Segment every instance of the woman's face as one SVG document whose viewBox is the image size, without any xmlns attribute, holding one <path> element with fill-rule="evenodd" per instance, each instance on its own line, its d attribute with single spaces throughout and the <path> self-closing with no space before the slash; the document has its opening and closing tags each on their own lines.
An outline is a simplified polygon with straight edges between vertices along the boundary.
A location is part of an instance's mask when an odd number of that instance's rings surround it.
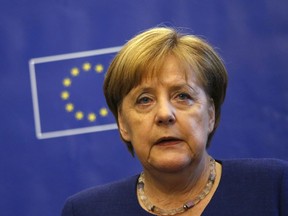
<svg viewBox="0 0 288 216">
<path fill-rule="evenodd" d="M 153 78 L 145 79 L 137 86 L 130 91 L 124 98 L 118 117 L 120 133 L 125 140 L 131 142 L 136 154 L 143 166 L 147 170 L 156 170 L 164 172 L 174 172 L 179 171 L 192 164 L 193 161 L 199 161 L 206 152 L 206 146 L 208 135 L 213 129 L 214 125 L 214 105 L 207 97 L 204 91 L 198 83 L 192 70 L 187 76 L 178 62 L 173 56 L 168 56 L 161 70 L 157 72 L 158 76 Z"/>
</svg>

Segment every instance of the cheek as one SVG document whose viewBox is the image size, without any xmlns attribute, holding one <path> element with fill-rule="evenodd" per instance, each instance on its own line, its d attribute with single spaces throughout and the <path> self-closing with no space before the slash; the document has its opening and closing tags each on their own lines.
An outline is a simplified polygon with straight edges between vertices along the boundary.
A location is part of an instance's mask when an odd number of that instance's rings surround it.
<svg viewBox="0 0 288 216">
<path fill-rule="evenodd" d="M 127 127 L 129 131 L 131 134 L 132 135 L 136 133 L 139 133 L 139 127 L 140 129 L 142 124 L 143 126 L 144 120 L 145 119 L 139 118 L 137 115 L 136 117 L 132 115 L 131 115 L 126 118 L 127 120 Z"/>
<path fill-rule="evenodd" d="M 201 147 L 206 145 L 207 140 L 209 132 L 209 119 L 207 115 L 203 115 L 203 113 L 199 112 L 194 112 L 194 113 L 190 115 L 191 116 L 187 118 L 187 116 L 182 118 L 182 122 L 185 122 L 185 124 L 180 123 L 180 127 L 183 132 L 184 133 L 185 133 L 189 140 L 189 142 L 192 146 L 190 147 L 196 148 Z M 181 119 L 179 119 L 179 122 L 181 122 Z"/>
<path fill-rule="evenodd" d="M 134 115 L 134 117 L 129 119 L 129 132 L 131 136 L 131 142 L 135 152 L 140 161 L 144 162 L 149 156 L 151 149 L 153 141 L 152 139 L 153 135 L 153 132 L 151 131 L 153 127 L 153 122 L 151 116 L 147 115 L 145 117 L 138 115 L 137 114 L 137 119 Z"/>
<path fill-rule="evenodd" d="M 138 115 L 132 114 L 128 117 L 127 115 L 127 128 L 131 137 L 131 141 L 133 145 L 136 144 L 140 143 L 143 141 L 147 141 L 148 138 L 151 131 L 152 125 L 151 118 L 150 118 L 147 116 L 136 114 Z"/>
<path fill-rule="evenodd" d="M 151 141 L 150 135 L 151 127 L 141 127 L 137 126 L 137 127 L 133 129 L 133 132 L 131 142 L 138 159 L 140 160 L 142 164 L 144 164 L 146 163 L 151 151 L 152 146 Z M 145 129 L 147 128 L 148 130 Z"/>
</svg>

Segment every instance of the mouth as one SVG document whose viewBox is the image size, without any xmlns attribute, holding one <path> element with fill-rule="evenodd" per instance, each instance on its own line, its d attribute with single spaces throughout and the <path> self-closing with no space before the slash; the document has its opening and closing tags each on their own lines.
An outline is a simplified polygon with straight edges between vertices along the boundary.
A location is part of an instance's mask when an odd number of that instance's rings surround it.
<svg viewBox="0 0 288 216">
<path fill-rule="evenodd" d="M 180 144 L 178 143 L 182 142 L 182 140 L 178 138 L 174 137 L 163 137 L 159 139 L 155 142 L 155 145 L 159 145 L 164 146 L 171 145 Z"/>
</svg>

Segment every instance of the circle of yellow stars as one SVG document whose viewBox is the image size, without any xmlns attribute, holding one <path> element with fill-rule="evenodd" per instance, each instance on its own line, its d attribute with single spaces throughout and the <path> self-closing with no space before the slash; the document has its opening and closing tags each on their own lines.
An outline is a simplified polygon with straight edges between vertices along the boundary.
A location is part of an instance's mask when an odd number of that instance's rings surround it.
<svg viewBox="0 0 288 216">
<path fill-rule="evenodd" d="M 76 120 L 82 120 L 86 119 L 90 122 L 95 122 L 97 118 L 97 114 L 93 112 L 87 113 L 81 110 L 76 110 L 75 105 L 71 102 L 69 101 L 70 97 L 70 92 L 67 90 L 72 84 L 72 79 L 68 76 L 62 80 L 62 84 L 66 89 L 62 91 L 60 96 L 62 100 L 67 102 L 65 105 L 65 110 L 69 113 L 73 113 Z M 73 79 L 80 75 L 81 71 L 86 72 L 92 71 L 92 67 L 96 73 L 101 73 L 105 70 L 102 64 L 97 64 L 93 67 L 92 66 L 89 62 L 85 62 L 82 66 L 81 68 L 75 67 L 73 67 L 70 71 L 70 75 L 71 75 Z M 108 115 L 108 109 L 104 107 L 103 107 L 97 112 L 100 116 L 104 117 Z"/>
</svg>

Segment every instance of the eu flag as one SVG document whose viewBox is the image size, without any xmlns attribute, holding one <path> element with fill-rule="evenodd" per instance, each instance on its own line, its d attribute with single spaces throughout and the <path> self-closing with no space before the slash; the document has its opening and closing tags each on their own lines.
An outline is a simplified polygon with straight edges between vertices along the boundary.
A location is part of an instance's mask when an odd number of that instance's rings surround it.
<svg viewBox="0 0 288 216">
<path fill-rule="evenodd" d="M 112 113 L 110 113 L 106 104 L 102 89 L 103 82 L 107 68 L 115 53 L 119 51 L 121 47 L 108 48 L 83 52 L 44 57 L 31 59 L 29 63 L 34 115 L 36 134 L 37 138 L 41 139 L 71 135 L 92 132 L 116 129 L 117 126 L 113 117 Z"/>
</svg>

